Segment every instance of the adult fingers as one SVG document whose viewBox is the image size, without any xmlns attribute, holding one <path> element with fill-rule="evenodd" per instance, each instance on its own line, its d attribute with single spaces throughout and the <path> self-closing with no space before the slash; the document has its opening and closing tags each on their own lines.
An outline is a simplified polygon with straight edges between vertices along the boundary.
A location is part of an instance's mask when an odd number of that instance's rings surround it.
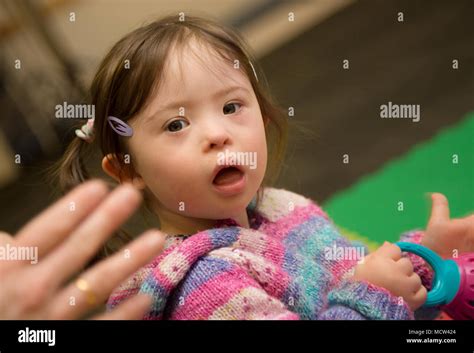
<svg viewBox="0 0 474 353">
<path fill-rule="evenodd" d="M 116 288 L 132 274 L 145 265 L 159 254 L 163 248 L 165 236 L 160 232 L 153 230 L 147 232 L 108 259 L 101 262 L 84 273 L 79 279 L 89 287 L 88 291 L 82 291 L 77 287 L 76 283 L 71 283 L 64 289 L 51 301 L 50 312 L 49 316 L 54 319 L 74 319 L 85 315 L 89 310 L 93 308 L 93 302 L 104 302 L 110 294 L 112 290 Z"/>
<path fill-rule="evenodd" d="M 6 258 L 0 259 L 0 277 L 6 271 L 14 267 L 22 264 L 23 263 L 22 259 L 18 260 L 16 256 L 14 258 L 10 258 L 10 249 L 16 250 L 16 246 L 15 239 L 9 234 L 0 230 L 0 247 L 2 247 Z"/>
<path fill-rule="evenodd" d="M 13 237 L 9 234 L 3 231 L 0 231 L 0 246 L 4 246 L 5 244 L 10 243 L 13 241 Z"/>
<path fill-rule="evenodd" d="M 56 286 L 79 271 L 98 250 L 103 243 L 111 236 L 112 232 L 118 228 L 136 209 L 141 201 L 141 197 L 138 191 L 132 185 L 123 185 L 115 189 L 79 227 L 73 233 L 68 240 L 64 242 L 47 257 L 43 260 L 39 266 L 43 272 L 54 274 L 51 285 Z"/>
<path fill-rule="evenodd" d="M 38 247 L 38 257 L 42 257 L 74 231 L 75 228 L 86 218 L 87 218 L 106 196 L 108 191 L 106 184 L 97 180 L 93 180 L 80 185 L 37 216 L 20 230 L 15 237 L 18 246 Z"/>
<path fill-rule="evenodd" d="M 146 313 L 150 310 L 152 299 L 149 295 L 145 294 L 139 294 L 129 299 L 128 299 L 122 303 L 116 308 L 113 311 L 101 314 L 94 317 L 91 319 L 98 320 L 139 320 L 143 318 Z"/>
</svg>

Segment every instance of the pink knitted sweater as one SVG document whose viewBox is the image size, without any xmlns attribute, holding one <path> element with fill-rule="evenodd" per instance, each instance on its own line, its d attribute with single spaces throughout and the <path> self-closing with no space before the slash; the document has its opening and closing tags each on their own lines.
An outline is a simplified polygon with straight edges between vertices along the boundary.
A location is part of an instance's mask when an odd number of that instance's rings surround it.
<svg viewBox="0 0 474 353">
<path fill-rule="evenodd" d="M 337 229 L 322 209 L 311 200 L 295 193 L 280 189 L 266 188 L 258 208 L 252 202 L 247 209 L 251 228 L 240 227 L 233 219 L 219 220 L 215 228 L 199 232 L 187 238 L 175 237 L 169 239 L 165 251 L 149 264 L 140 270 L 113 292 L 108 301 L 108 309 L 113 308 L 125 299 L 140 292 L 152 294 L 153 306 L 143 319 L 413 319 L 413 314 L 405 303 L 392 296 L 388 291 L 368 283 L 351 280 L 350 274 L 359 259 L 348 255 L 352 253 L 343 251 L 362 245 L 353 243 L 341 236 Z M 429 286 L 432 274 L 419 258 L 412 258 L 416 271 L 422 278 L 424 284 Z M 402 240 L 419 242 L 422 232 L 412 232 L 404 235 Z M 339 257 L 331 249 L 338 249 L 347 255 Z M 432 317 L 436 310 L 432 310 L 423 316 Z"/>
</svg>

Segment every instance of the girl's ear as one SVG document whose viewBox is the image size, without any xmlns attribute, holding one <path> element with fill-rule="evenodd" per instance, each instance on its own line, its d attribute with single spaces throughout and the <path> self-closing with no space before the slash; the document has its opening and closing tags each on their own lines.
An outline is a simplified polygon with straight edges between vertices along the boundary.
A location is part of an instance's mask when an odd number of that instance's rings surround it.
<svg viewBox="0 0 474 353">
<path fill-rule="evenodd" d="M 115 154 L 109 154 L 104 156 L 102 160 L 102 167 L 103 171 L 119 183 L 128 182 L 133 184 L 137 188 L 141 190 L 145 189 L 146 186 L 141 176 L 135 172 L 130 164 L 126 164 L 121 161 L 119 157 Z"/>
</svg>

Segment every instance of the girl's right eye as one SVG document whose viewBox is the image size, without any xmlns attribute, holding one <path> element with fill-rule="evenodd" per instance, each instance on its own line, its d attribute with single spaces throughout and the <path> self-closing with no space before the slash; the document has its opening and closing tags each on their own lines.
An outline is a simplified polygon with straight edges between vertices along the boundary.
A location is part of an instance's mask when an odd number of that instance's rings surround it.
<svg viewBox="0 0 474 353">
<path fill-rule="evenodd" d="M 185 123 L 189 125 L 190 124 L 186 121 L 182 119 L 178 119 L 180 120 L 175 120 L 169 123 L 165 128 L 167 131 L 171 132 L 175 132 L 179 131 L 183 128 L 181 123 Z"/>
</svg>

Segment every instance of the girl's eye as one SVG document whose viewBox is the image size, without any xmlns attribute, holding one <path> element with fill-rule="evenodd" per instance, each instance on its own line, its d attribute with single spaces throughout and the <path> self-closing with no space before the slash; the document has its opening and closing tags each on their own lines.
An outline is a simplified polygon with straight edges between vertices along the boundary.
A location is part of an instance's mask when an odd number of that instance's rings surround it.
<svg viewBox="0 0 474 353">
<path fill-rule="evenodd" d="M 184 123 L 189 125 L 187 121 L 181 119 L 179 120 L 175 120 L 169 123 L 166 128 L 167 131 L 174 132 L 179 131 L 186 126 L 183 127 L 181 123 Z"/>
<path fill-rule="evenodd" d="M 241 104 L 239 103 L 227 103 L 223 108 L 223 113 L 227 115 L 228 114 L 232 114 L 236 112 L 238 109 L 234 107 L 237 106 L 241 107 Z"/>
</svg>

